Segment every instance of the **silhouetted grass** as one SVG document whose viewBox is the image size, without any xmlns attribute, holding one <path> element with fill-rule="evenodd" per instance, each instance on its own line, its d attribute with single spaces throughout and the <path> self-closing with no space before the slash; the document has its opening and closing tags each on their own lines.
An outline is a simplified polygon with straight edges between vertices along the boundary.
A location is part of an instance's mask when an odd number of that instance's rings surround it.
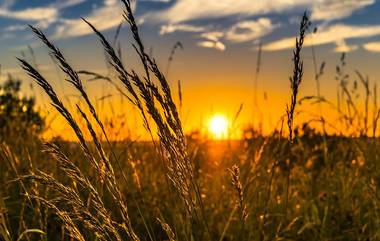
<svg viewBox="0 0 380 241">
<path fill-rule="evenodd" d="M 331 102 L 320 95 L 300 97 L 300 88 L 304 71 L 302 57 L 303 45 L 310 22 L 306 12 L 302 19 L 293 56 L 293 74 L 291 78 L 291 96 L 281 127 L 268 136 L 259 135 L 253 130 L 246 130 L 247 136 L 240 141 L 217 142 L 204 140 L 184 133 L 179 112 L 175 103 L 168 81 L 151 55 L 147 55 L 129 0 L 121 0 L 125 8 L 124 16 L 134 39 L 133 47 L 139 57 L 143 72 L 138 72 L 126 66 L 121 59 L 121 51 L 114 50 L 121 28 L 120 24 L 112 43 L 91 23 L 83 19 L 95 33 L 104 48 L 111 71 L 117 74 L 116 79 L 85 70 L 77 71 L 72 68 L 57 47 L 37 28 L 30 27 L 48 48 L 71 83 L 85 101 L 86 109 L 76 104 L 77 116 L 70 112 L 47 79 L 42 76 L 37 68 L 23 59 L 19 59 L 21 66 L 46 93 L 55 109 L 65 120 L 79 140 L 73 143 L 55 140 L 45 143 L 40 139 L 22 143 L 21 151 L 15 152 L 16 147 L 0 143 L 0 240 L 112 240 L 240 240 L 378 240 L 380 236 L 380 197 L 378 190 L 380 175 L 378 164 L 380 156 L 378 152 L 379 142 L 375 137 L 380 112 L 377 108 L 376 89 L 371 94 L 369 80 L 356 72 L 365 90 L 364 114 L 360 115 L 356 102 L 347 86 L 348 77 L 342 69 L 345 64 L 345 57 L 341 58 L 341 66 L 337 70 L 340 98 L 345 98 L 345 106 Z M 152 142 L 133 142 L 128 140 L 112 143 L 108 139 L 109 134 L 91 100 L 91 95 L 84 88 L 79 74 L 89 76 L 96 80 L 105 80 L 116 88 L 118 92 L 139 110 L 140 117 L 152 138 Z M 327 103 L 339 113 L 343 122 L 356 128 L 358 136 L 328 136 L 325 132 L 321 134 L 306 123 L 301 127 L 294 120 L 297 114 L 298 104 L 308 100 L 321 104 Z M 374 100 L 373 120 L 371 125 L 370 102 L 371 95 Z M 288 127 L 289 135 L 285 139 L 283 132 L 283 124 Z M 178 81 L 179 99 L 182 106 L 182 89 Z M 235 122 L 243 108 L 242 104 L 234 117 Z M 374 139 L 367 137 L 372 127 Z M 102 141 L 101 135 L 106 136 L 106 142 Z M 85 139 L 87 132 L 91 138 Z"/>
</svg>

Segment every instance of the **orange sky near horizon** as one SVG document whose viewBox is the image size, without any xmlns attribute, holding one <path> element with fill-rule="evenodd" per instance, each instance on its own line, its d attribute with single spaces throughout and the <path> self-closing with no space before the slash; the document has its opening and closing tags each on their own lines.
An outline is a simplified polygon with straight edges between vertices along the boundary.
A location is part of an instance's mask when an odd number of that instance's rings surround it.
<svg viewBox="0 0 380 241">
<path fill-rule="evenodd" d="M 183 104 L 181 115 L 184 130 L 188 133 L 196 129 L 207 135 L 209 119 L 216 115 L 224 115 L 231 123 L 240 106 L 244 106 L 234 126 L 233 138 L 240 138 L 242 129 L 250 125 L 258 129 L 261 125 L 264 134 L 269 134 L 277 127 L 280 119 L 284 114 L 291 93 L 289 79 L 292 74 L 292 49 L 287 45 L 289 38 L 295 39 L 298 29 L 299 18 L 305 8 L 310 9 L 315 25 L 321 29 L 313 39 L 318 65 L 326 60 L 326 70 L 321 79 L 321 95 L 336 105 L 337 83 L 335 79 L 336 66 L 339 62 L 342 51 L 347 51 L 347 71 L 350 75 L 349 89 L 358 78 L 354 71 L 359 70 L 370 77 L 371 90 L 380 74 L 378 67 L 379 52 L 375 41 L 380 37 L 380 28 L 371 17 L 376 13 L 380 6 L 377 1 L 368 1 L 365 5 L 335 1 L 341 8 L 337 9 L 333 1 L 321 0 L 320 5 L 327 9 L 321 9 L 307 1 L 297 0 L 294 6 L 286 1 L 279 0 L 273 1 L 281 7 L 281 11 L 271 10 L 267 13 L 262 13 L 247 0 L 240 1 L 242 5 L 253 9 L 237 9 L 225 8 L 224 12 L 218 11 L 221 1 L 211 0 L 207 9 L 216 18 L 210 18 L 206 13 L 199 13 L 191 8 L 185 17 L 174 13 L 186 0 L 161 2 L 145 0 L 137 2 L 136 16 L 141 22 L 141 34 L 147 49 L 151 49 L 162 71 L 166 71 L 169 55 L 174 44 L 180 40 L 185 49 L 176 52 L 167 77 L 173 89 L 174 98 L 178 104 L 177 81 L 182 82 Z M 53 63 L 46 48 L 41 45 L 25 26 L 27 22 L 38 24 L 43 23 L 44 19 L 19 19 L 18 10 L 23 9 L 41 9 L 41 2 L 36 1 L 30 6 L 26 2 L 15 0 L 4 6 L 0 6 L 7 15 L 0 15 L 5 32 L 15 34 L 6 38 L 0 38 L 0 62 L 3 68 L 0 82 L 6 80 L 8 72 L 22 80 L 24 94 L 37 96 L 38 107 L 46 113 L 50 128 L 44 136 L 49 137 L 60 135 L 69 140 L 74 140 L 73 133 L 64 121 L 49 104 L 48 98 L 36 84 L 30 89 L 31 78 L 27 77 L 19 66 L 15 56 L 23 56 L 30 62 L 36 61 L 39 69 L 61 97 L 72 112 L 76 113 L 73 107 L 79 100 L 75 91 L 65 80 L 65 76 Z M 108 39 L 113 38 L 118 22 L 106 27 L 100 19 L 113 17 L 115 10 L 122 10 L 119 1 L 109 0 L 96 0 L 97 4 L 91 6 L 90 1 L 82 0 L 70 6 L 57 6 L 55 1 L 44 7 L 57 9 L 54 22 L 45 29 L 47 34 L 62 51 L 70 64 L 77 70 L 88 70 L 107 75 L 104 52 L 97 38 L 80 27 L 81 33 L 69 32 L 76 27 L 67 23 L 67 19 L 76 20 L 83 15 L 94 20 Z M 124 125 L 115 139 L 128 137 L 142 139 L 150 138 L 142 126 L 140 115 L 125 99 L 121 100 L 119 95 L 112 86 L 101 80 L 88 82 L 84 76 L 82 80 L 103 121 L 113 119 L 115 125 Z M 298 98 L 317 94 L 311 47 L 304 47 L 303 54 L 305 71 Z M 128 69 L 142 70 L 138 58 L 131 46 L 132 40 L 128 28 L 123 26 L 120 36 L 122 46 L 123 58 Z M 296 107 L 301 112 L 295 123 L 298 124 L 315 119 L 319 114 L 318 105 L 306 104 Z M 322 107 L 323 117 L 337 129 L 347 134 L 351 131 L 337 122 L 337 112 L 325 103 Z M 257 59 L 258 42 L 262 43 L 264 48 L 258 81 L 258 104 L 254 106 L 254 84 Z M 360 97 L 354 100 L 361 115 L 364 109 L 364 89 L 359 82 Z M 67 36 L 55 36 L 61 25 Z M 166 9 L 177 19 L 166 19 Z M 370 107 L 370 117 L 372 117 L 373 95 L 371 95 Z M 32 46 L 35 57 L 30 55 L 27 45 Z M 158 12 L 163 19 L 156 19 L 152 16 Z M 211 40 L 218 44 L 209 47 Z M 198 0 L 193 0 L 194 4 L 203 4 Z M 272 48 L 284 43 L 277 49 Z M 266 5 L 270 1 L 259 4 Z M 119 86 L 124 87 L 115 79 Z M 334 132 L 332 126 L 329 131 Z"/>
<path fill-rule="evenodd" d="M 183 83 L 183 104 L 180 115 L 185 132 L 200 131 L 202 135 L 212 137 L 209 128 L 209 120 L 217 115 L 225 116 L 231 126 L 240 105 L 243 105 L 242 111 L 231 129 L 230 138 L 235 139 L 242 138 L 242 129 L 252 126 L 261 130 L 264 135 L 268 135 L 281 126 L 281 118 L 285 115 L 286 105 L 290 99 L 290 87 L 284 86 L 284 92 L 266 91 L 268 99 L 264 99 L 263 91 L 259 91 L 258 106 L 254 106 L 253 89 L 248 87 L 236 86 L 205 85 L 201 86 L 187 86 Z M 107 129 L 111 139 L 120 140 L 127 138 L 142 140 L 149 140 L 150 136 L 143 126 L 141 115 L 125 98 L 121 98 L 112 87 L 105 83 L 88 83 L 87 86 L 92 100 Z M 48 138 L 55 136 L 60 136 L 68 140 L 75 140 L 74 132 L 70 128 L 51 106 L 49 108 L 48 120 L 52 120 L 51 126 L 44 136 Z M 322 113 L 328 124 L 326 129 L 332 134 L 341 132 L 348 135 L 351 131 L 337 121 L 338 113 L 327 104 L 322 104 Z M 295 125 L 300 125 L 305 122 L 319 118 L 318 104 L 305 103 L 296 107 L 300 113 L 296 118 Z M 77 97 L 67 94 L 69 101 L 65 97 L 64 102 L 84 129 L 85 125 L 73 107 L 78 101 Z M 299 99 L 305 96 L 314 95 L 314 90 L 305 83 L 301 88 Z M 173 87 L 173 96 L 178 107 L 179 105 L 177 86 Z M 90 85 L 100 85 L 105 90 L 100 93 L 96 92 L 96 87 Z M 364 102 L 358 99 L 359 111 L 363 111 Z M 313 126 L 320 130 L 321 124 L 314 121 Z M 284 121 L 284 134 L 288 131 Z M 40 103 L 40 107 L 50 106 Z M 331 99 L 332 103 L 336 103 L 336 99 Z M 113 128 L 109 127 L 111 119 Z M 108 98 L 101 100 L 102 95 Z M 43 97 L 47 104 L 47 96 Z M 303 79 L 305 82 L 314 80 Z"/>
<path fill-rule="evenodd" d="M 181 115 L 184 131 L 188 133 L 197 130 L 206 135 L 210 135 L 208 128 L 209 119 L 216 115 L 224 115 L 231 123 L 242 104 L 243 108 L 233 128 L 231 138 L 238 139 L 242 136 L 242 129 L 251 126 L 262 130 L 263 134 L 270 134 L 275 128 L 279 128 L 280 119 L 285 113 L 286 105 L 290 99 L 290 90 L 289 77 L 292 72 L 291 51 L 287 51 L 277 54 L 263 52 L 261 71 L 258 80 L 258 105 L 254 105 L 255 52 L 251 52 L 251 59 L 245 57 L 236 62 L 240 49 L 226 53 L 231 59 L 221 57 L 221 52 L 206 56 L 201 63 L 197 59 L 205 57 L 201 54 L 178 52 L 169 72 L 169 82 L 172 87 L 173 97 L 178 105 L 177 80 L 181 80 L 183 100 Z M 143 127 L 140 114 L 128 102 L 125 98 L 123 99 L 111 85 L 101 80 L 86 82 L 86 77 L 82 76 L 85 87 L 99 114 L 107 125 L 112 118 L 115 126 L 124 125 L 120 130 L 109 130 L 119 134 L 112 137 L 118 140 L 129 137 L 133 139 L 148 140 L 150 136 Z M 48 110 L 47 121 L 50 128 L 44 135 L 47 139 L 57 135 L 69 140 L 75 140 L 74 134 L 65 122 L 49 104 L 48 98 L 37 85 L 33 84 L 33 89 L 30 88 L 31 79 L 25 76 L 21 68 L 15 68 L 11 74 L 23 79 L 23 93 L 37 96 L 38 107 L 42 110 Z M 64 79 L 64 74 L 58 71 L 52 62 L 46 59 L 46 51 L 43 47 L 36 50 L 39 61 L 39 68 L 46 78 L 53 86 L 65 103 L 80 122 L 73 105 L 79 103 L 78 94 Z M 320 58 L 332 60 L 327 65 L 325 73 L 321 78 L 321 94 L 336 105 L 336 94 L 337 82 L 334 78 L 335 74 L 334 67 L 339 62 L 340 54 L 336 53 L 322 52 Z M 316 95 L 316 87 L 312 63 L 310 59 L 310 48 L 305 48 L 303 53 L 305 71 L 303 81 L 301 85 L 299 97 Z M 106 75 L 107 71 L 99 62 L 85 62 L 88 58 L 87 54 L 101 60 L 102 54 L 98 52 L 93 53 L 83 50 L 84 59 L 70 58 L 73 51 L 66 47 L 70 62 L 76 70 L 87 69 Z M 336 129 L 328 127 L 329 133 L 350 133 L 347 129 L 336 122 L 338 116 L 337 112 L 328 105 L 322 104 L 323 116 Z M 296 107 L 301 113 L 297 118 L 295 123 L 299 125 L 316 118 L 319 114 L 318 106 L 305 103 Z M 355 66 L 359 66 L 362 55 L 347 55 L 347 68 L 353 74 Z M 359 85 L 361 96 L 358 100 L 358 110 L 364 111 L 363 88 Z M 162 57 L 158 59 L 161 69 L 165 69 L 167 60 Z M 131 66 L 139 70 L 138 63 L 132 58 Z M 370 72 L 371 68 L 364 66 L 364 71 Z M 122 85 L 116 78 L 114 81 L 123 89 Z M 320 128 L 320 123 L 314 123 L 315 127 Z M 211 63 L 206 66 L 204 62 Z M 131 56 L 136 57 L 132 52 Z"/>
</svg>

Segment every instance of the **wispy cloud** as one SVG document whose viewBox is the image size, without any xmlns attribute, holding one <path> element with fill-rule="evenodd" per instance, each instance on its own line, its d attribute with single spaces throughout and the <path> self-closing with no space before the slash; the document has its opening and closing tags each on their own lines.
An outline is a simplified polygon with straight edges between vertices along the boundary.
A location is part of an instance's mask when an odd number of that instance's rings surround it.
<svg viewBox="0 0 380 241">
<path fill-rule="evenodd" d="M 357 11 L 374 4 L 376 0 L 265 0 L 252 2 L 252 0 L 240 0 L 236 1 L 228 0 L 139 0 L 137 1 L 171 3 L 166 5 L 168 8 L 144 14 L 144 20 L 159 20 L 160 27 L 159 31 L 161 35 L 173 33 L 178 31 L 195 33 L 200 39 L 198 45 L 205 47 L 212 47 L 221 50 L 225 50 L 228 43 L 238 43 L 254 41 L 270 34 L 281 25 L 266 17 L 259 17 L 267 14 L 278 13 L 290 15 L 295 12 L 299 13 L 305 9 L 310 9 L 313 20 L 326 22 L 345 18 L 350 16 Z M 3 0 L 0 6 L 0 18 L 8 18 L 17 19 L 24 22 L 31 22 L 38 27 L 42 28 L 55 27 L 51 29 L 55 38 L 68 38 L 86 35 L 92 33 L 87 25 L 77 18 L 69 19 L 62 18 L 63 9 L 76 6 L 89 0 L 55 0 L 51 3 L 38 7 L 15 10 L 11 8 L 16 0 Z M 337 51 L 342 49 L 353 50 L 358 46 L 348 46 L 346 40 L 353 38 L 364 38 L 379 34 L 377 26 L 354 26 L 339 24 L 326 26 L 314 36 L 314 44 L 318 45 L 330 43 L 336 43 Z M 122 5 L 120 0 L 102 0 L 102 4 L 92 10 L 84 17 L 102 31 L 116 27 L 123 20 L 122 13 Z M 286 38 L 268 44 L 264 49 L 271 50 L 278 50 L 293 47 L 294 38 Z M 21 24 L 17 23 L 2 30 L 8 32 L 25 30 Z M 212 20 L 222 17 L 229 17 L 228 25 L 222 25 Z M 201 21 L 194 24 L 193 20 L 206 20 L 210 21 Z"/>
<path fill-rule="evenodd" d="M 339 45 L 343 41 L 351 39 L 355 39 L 366 38 L 375 36 L 380 35 L 380 25 L 365 25 L 357 26 L 340 24 L 336 24 L 331 26 L 320 29 L 318 32 L 312 35 L 312 42 L 309 35 L 305 42 L 305 46 L 309 46 L 312 44 L 316 45 L 320 45 L 334 43 Z M 269 51 L 274 51 L 293 48 L 295 41 L 294 37 L 288 37 L 265 45 L 263 49 Z M 352 50 L 356 48 L 350 48 Z"/>
<path fill-rule="evenodd" d="M 28 27 L 24 24 L 18 24 L 16 25 L 12 25 L 8 26 L 5 28 L 3 29 L 8 32 L 21 31 L 26 29 Z"/>
<path fill-rule="evenodd" d="M 198 26 L 186 24 L 169 24 L 161 26 L 160 31 L 160 35 L 168 34 L 173 33 L 178 31 L 187 32 L 202 32 L 206 31 L 207 28 L 202 26 Z"/>
<path fill-rule="evenodd" d="M 292 12 L 299 12 L 308 8 L 314 21 L 323 21 L 326 27 L 331 20 L 337 20 L 349 17 L 357 11 L 374 4 L 376 0 L 274 0 L 256 1 L 252 4 L 252 0 L 241 0 L 232 2 L 231 0 L 177 0 L 172 6 L 165 10 L 152 14 L 153 18 L 164 23 L 159 32 L 162 34 L 179 31 L 194 32 L 199 32 L 205 34 L 219 32 L 224 33 L 216 39 L 211 40 L 202 36 L 206 41 L 199 45 L 205 47 L 216 47 L 210 43 L 214 43 L 223 40 L 223 49 L 226 48 L 225 42 L 237 42 L 237 43 L 254 41 L 272 33 L 281 24 L 274 24 L 270 18 L 258 18 L 252 21 L 252 18 L 273 13 L 286 13 L 291 15 Z M 358 46 L 348 46 L 345 39 L 365 37 L 373 34 L 377 35 L 377 29 L 359 29 L 358 33 L 345 32 L 357 29 L 353 26 L 339 25 L 338 24 L 327 28 L 322 32 L 318 33 L 315 38 L 315 45 L 330 43 L 336 43 L 336 51 L 347 50 L 355 50 Z M 266 46 L 266 50 L 276 50 L 293 47 L 294 38 L 289 38 L 274 42 Z M 231 22 L 236 21 L 230 26 L 222 26 L 212 27 L 213 20 L 222 17 L 229 17 Z M 205 26 L 195 25 L 189 24 L 196 20 L 208 20 Z"/>
<path fill-rule="evenodd" d="M 346 44 L 348 43 L 344 40 L 340 40 L 336 42 L 336 48 L 333 50 L 336 52 L 342 53 L 346 53 L 354 51 L 358 49 L 360 47 L 357 45 L 352 45 Z"/>
<path fill-rule="evenodd" d="M 273 30 L 279 26 L 280 25 L 274 25 L 270 19 L 268 18 L 259 18 L 258 20 L 254 21 L 246 21 L 240 22 L 234 25 L 230 28 L 226 34 L 226 39 L 233 42 L 245 42 L 252 41 L 267 35 L 273 31 Z"/>
<path fill-rule="evenodd" d="M 0 16 L 3 17 L 16 19 L 20 20 L 41 21 L 41 20 L 56 19 L 58 15 L 58 11 L 56 8 L 50 7 L 39 7 L 35 8 L 29 8 L 22 10 L 16 10 L 14 11 L 7 9 L 0 8 Z"/>
<path fill-rule="evenodd" d="M 371 43 L 367 43 L 363 45 L 363 48 L 367 50 L 367 51 L 376 52 L 380 52 L 380 42 L 369 42 Z"/>
<path fill-rule="evenodd" d="M 15 19 L 21 21 L 36 22 L 36 26 L 40 28 L 46 28 L 59 19 L 60 10 L 69 7 L 85 2 L 87 0 L 68 0 L 56 2 L 49 5 L 45 7 L 35 7 L 31 8 L 31 7 L 19 10 L 12 10 L 11 8 L 15 1 L 16 0 L 6 0 L 0 7 L 0 17 L 5 18 Z M 10 27 L 6 30 L 10 31 L 21 30 L 20 25 L 15 25 Z"/>
<path fill-rule="evenodd" d="M 170 8 L 156 15 L 157 17 L 163 21 L 174 23 L 183 22 L 199 19 L 206 19 L 230 16 L 233 15 L 242 15 L 249 16 L 277 11 L 281 11 L 293 8 L 295 6 L 306 6 L 310 0 L 294 0 L 290 1 L 280 0 L 276 0 L 256 1 L 253 4 L 252 0 L 241 0 L 237 1 L 225 0 L 179 0 Z"/>
<path fill-rule="evenodd" d="M 103 0 L 103 6 L 94 9 L 91 13 L 83 17 L 88 21 L 92 23 L 97 29 L 101 31 L 109 29 L 118 26 L 123 19 L 123 10 L 121 2 L 118 0 Z M 65 38 L 76 37 L 86 35 L 92 33 L 92 31 L 87 24 L 80 19 L 62 19 L 60 24 L 56 29 L 53 37 L 61 39 Z M 135 8 L 136 4 L 132 7 Z"/>
<path fill-rule="evenodd" d="M 201 34 L 200 37 L 203 39 L 196 44 L 201 47 L 208 48 L 212 48 L 220 51 L 224 51 L 226 50 L 226 46 L 221 40 L 221 38 L 225 36 L 225 32 L 215 31 L 213 32 L 206 32 Z"/>
<path fill-rule="evenodd" d="M 140 0 L 138 1 L 145 2 L 154 2 L 167 3 L 171 2 L 171 0 Z"/>
<path fill-rule="evenodd" d="M 201 34 L 201 37 L 207 40 L 212 41 L 219 41 L 224 35 L 225 37 L 225 33 L 220 31 L 214 31 L 212 32 L 206 32 Z"/>
<path fill-rule="evenodd" d="M 176 23 L 189 21 L 199 19 L 209 19 L 236 15 L 249 16 L 256 16 L 271 13 L 277 13 L 286 11 L 308 9 L 312 11 L 312 15 L 315 20 L 322 20 L 339 19 L 347 17 L 356 11 L 375 3 L 375 0 L 290 0 L 265 0 L 252 2 L 252 0 L 241 0 L 237 1 L 225 0 L 177 0 L 173 6 L 168 9 L 157 14 L 156 17 L 166 22 Z"/>
<path fill-rule="evenodd" d="M 59 9 L 67 8 L 78 5 L 79 4 L 86 2 L 86 0 L 66 0 L 64 1 L 59 1 L 53 4 L 53 6 L 54 6 Z"/>
<path fill-rule="evenodd" d="M 202 41 L 198 43 L 198 46 L 206 48 L 211 48 L 221 51 L 225 51 L 226 47 L 222 42 L 218 41 Z"/>
<path fill-rule="evenodd" d="M 312 19 L 317 20 L 330 20 L 341 19 L 352 15 L 356 11 L 366 7 L 375 3 L 375 0 L 315 0 L 312 10 Z"/>
<path fill-rule="evenodd" d="M 162 35 L 178 31 L 187 32 L 191 32 L 202 33 L 199 35 L 202 40 L 198 42 L 198 46 L 209 48 L 212 48 L 223 51 L 226 49 L 226 44 L 223 42 L 237 42 L 237 43 L 253 41 L 265 36 L 272 32 L 276 28 L 280 25 L 278 24 L 273 24 L 269 18 L 260 18 L 256 20 L 243 21 L 233 25 L 232 26 L 217 30 L 214 30 L 212 26 L 198 26 L 186 24 L 173 24 L 163 25 L 160 30 L 160 34 Z"/>
</svg>

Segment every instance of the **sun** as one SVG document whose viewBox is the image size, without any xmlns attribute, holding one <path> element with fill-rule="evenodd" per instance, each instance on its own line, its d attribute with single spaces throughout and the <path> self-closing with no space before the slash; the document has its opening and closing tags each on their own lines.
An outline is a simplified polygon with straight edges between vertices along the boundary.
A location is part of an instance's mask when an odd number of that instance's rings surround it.
<svg viewBox="0 0 380 241">
<path fill-rule="evenodd" d="M 225 116 L 221 115 L 216 115 L 212 117 L 209 122 L 209 131 L 213 136 L 214 138 L 218 139 L 222 139 L 227 137 L 228 133 L 228 127 L 229 125 L 228 120 Z"/>
</svg>

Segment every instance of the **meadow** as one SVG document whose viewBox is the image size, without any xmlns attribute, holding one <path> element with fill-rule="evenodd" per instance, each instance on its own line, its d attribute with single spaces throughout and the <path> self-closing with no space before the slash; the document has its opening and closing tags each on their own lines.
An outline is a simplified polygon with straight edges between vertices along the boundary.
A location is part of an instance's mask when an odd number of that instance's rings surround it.
<svg viewBox="0 0 380 241">
<path fill-rule="evenodd" d="M 61 51 L 37 28 L 30 26 L 31 31 L 42 41 L 71 85 L 81 97 L 83 105 L 76 105 L 76 114 L 67 107 L 50 83 L 32 63 L 20 58 L 20 65 L 45 93 L 53 107 L 71 128 L 76 137 L 76 141 L 65 141 L 59 138 L 48 140 L 42 138 L 43 121 L 35 111 L 32 99 L 17 99 L 19 87 L 16 82 L 2 86 L 3 93 L 0 100 L 13 108 L 1 108 L 0 115 L 0 240 L 9 241 L 32 240 L 102 240 L 197 241 L 204 240 L 235 241 L 254 240 L 380 240 L 380 195 L 376 187 L 380 184 L 379 157 L 379 141 L 377 137 L 377 124 L 380 112 L 377 107 L 376 86 L 373 92 L 368 79 L 358 72 L 359 84 L 366 91 L 361 101 L 353 97 L 358 89 L 349 90 L 350 77 L 344 72 L 345 54 L 337 67 L 336 79 L 339 83 L 340 102 L 336 105 L 319 94 L 315 96 L 304 96 L 299 92 L 303 76 L 303 43 L 310 31 L 311 24 L 307 12 L 302 18 L 299 29 L 299 35 L 294 37 L 293 72 L 290 79 L 284 75 L 284 81 L 289 81 L 289 102 L 277 129 L 267 136 L 252 128 L 246 128 L 240 140 L 215 140 L 204 138 L 196 133 L 184 133 L 178 107 L 164 73 L 144 46 L 129 0 L 123 0 L 124 16 L 134 40 L 133 45 L 141 64 L 141 72 L 125 67 L 120 51 L 89 22 L 83 19 L 93 31 L 103 46 L 108 62 L 117 78 L 113 79 L 88 71 L 77 71 L 70 66 Z M 117 142 L 111 138 L 113 129 L 105 125 L 82 82 L 83 75 L 105 80 L 112 86 L 117 82 L 124 86 L 117 90 L 138 110 L 147 132 L 151 137 L 151 141 L 135 141 L 129 138 Z M 295 121 L 299 105 L 306 102 L 337 109 L 339 126 L 345 130 L 337 130 L 335 134 L 328 134 L 325 129 L 333 124 L 324 119 L 321 111 L 316 119 L 301 124 Z M 323 73 L 324 63 L 315 70 L 316 84 Z M 311 122 L 317 122 L 321 128 L 313 128 Z M 366 108 L 358 108 L 363 103 Z"/>
</svg>

